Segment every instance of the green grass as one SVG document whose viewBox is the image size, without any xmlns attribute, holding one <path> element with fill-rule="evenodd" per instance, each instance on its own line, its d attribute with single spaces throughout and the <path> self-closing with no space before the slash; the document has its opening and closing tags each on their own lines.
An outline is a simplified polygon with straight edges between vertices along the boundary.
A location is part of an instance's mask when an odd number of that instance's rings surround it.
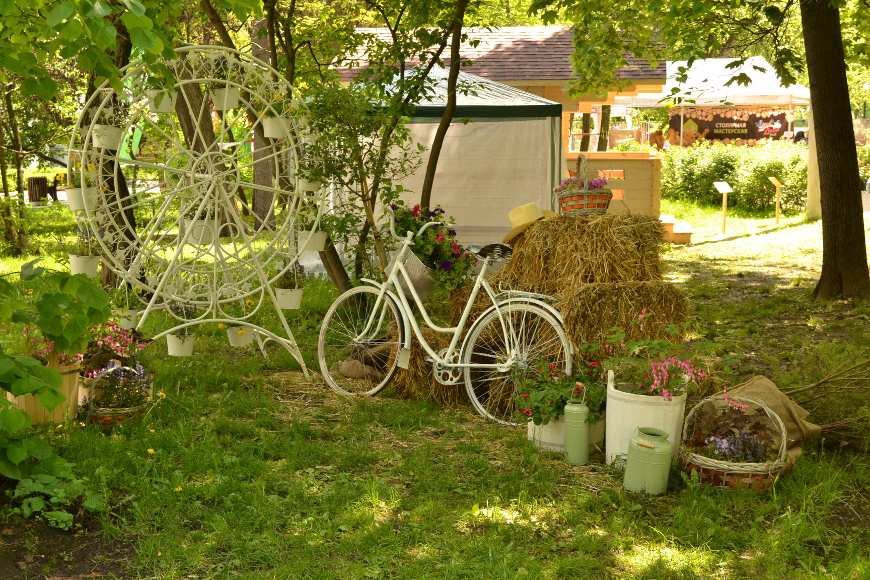
<svg viewBox="0 0 870 580">
<path fill-rule="evenodd" d="M 111 510 L 99 515 L 104 535 L 133 544 L 136 556 L 128 563 L 130 578 L 292 578 L 620 578 L 643 579 L 722 578 L 870 578 L 870 470 L 867 438 L 835 432 L 807 446 L 794 471 L 784 476 L 771 492 L 723 492 L 700 487 L 672 472 L 667 494 L 653 498 L 624 491 L 619 475 L 599 463 L 577 468 L 528 444 L 524 431 L 483 421 L 471 409 L 396 398 L 389 391 L 375 399 L 351 399 L 335 395 L 318 382 L 305 381 L 289 354 L 272 347 L 266 360 L 254 349 L 230 349 L 220 329 L 204 327 L 196 358 L 165 358 L 162 342 L 152 346 L 157 388 L 167 393 L 142 419 L 109 431 L 75 425 L 49 434 L 60 452 L 109 499 Z M 697 338 L 713 341 L 713 363 L 724 383 L 735 384 L 759 372 L 784 387 L 809 383 L 869 346 L 866 305 L 847 302 L 812 302 L 810 294 L 821 259 L 812 247 L 821 232 L 817 224 L 804 224 L 734 241 L 668 249 L 663 255 L 667 276 L 688 293 Z M 319 321 L 336 294 L 325 281 L 306 292 L 305 308 L 288 319 L 312 369 Z M 819 423 L 854 414 L 868 405 L 864 395 L 834 397 L 808 406 Z M 0 518 L 7 526 L 18 517 L 5 512 Z M 19 262 L 4 260 L 4 271 Z"/>
</svg>

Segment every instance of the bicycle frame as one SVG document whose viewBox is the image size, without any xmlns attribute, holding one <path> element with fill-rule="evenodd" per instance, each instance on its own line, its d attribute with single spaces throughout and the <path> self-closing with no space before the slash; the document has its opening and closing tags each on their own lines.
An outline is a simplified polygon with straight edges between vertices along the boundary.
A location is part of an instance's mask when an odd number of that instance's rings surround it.
<svg viewBox="0 0 870 580">
<path fill-rule="evenodd" d="M 402 345 L 402 353 L 399 357 L 399 365 L 406 369 L 412 336 L 406 329 L 411 329 L 428 355 L 435 363 L 443 368 L 493 368 L 503 371 L 507 371 L 504 364 L 464 364 L 450 362 L 459 347 L 459 342 L 481 287 L 486 292 L 498 314 L 504 336 L 505 344 L 510 344 L 510 337 L 516 332 L 510 319 L 506 321 L 502 314 L 502 308 L 506 303 L 521 302 L 538 305 L 551 313 L 562 323 L 562 317 L 554 308 L 541 300 L 537 294 L 515 291 L 507 292 L 507 299 L 501 299 L 502 294 L 496 294 L 485 278 L 492 259 L 484 257 L 482 267 L 476 278 L 458 325 L 454 327 L 442 327 L 435 324 L 431 319 L 413 285 L 410 277 L 404 265 L 404 261 L 410 251 L 413 233 L 409 232 L 404 240 L 386 281 L 382 283 L 368 279 L 362 281 L 379 289 L 379 294 L 370 318 L 358 339 L 367 335 L 375 322 L 374 318 L 385 295 L 389 295 L 398 306 L 401 313 L 404 330 L 400 329 Z M 451 341 L 445 352 L 443 357 L 436 353 L 424 338 L 419 324 L 414 316 L 404 288 L 409 289 L 414 303 L 419 308 L 426 326 L 438 332 L 452 335 Z M 424 226 L 417 235 L 423 232 L 427 226 L 439 224 L 433 222 Z M 400 274 L 405 283 L 404 287 L 398 283 Z"/>
</svg>

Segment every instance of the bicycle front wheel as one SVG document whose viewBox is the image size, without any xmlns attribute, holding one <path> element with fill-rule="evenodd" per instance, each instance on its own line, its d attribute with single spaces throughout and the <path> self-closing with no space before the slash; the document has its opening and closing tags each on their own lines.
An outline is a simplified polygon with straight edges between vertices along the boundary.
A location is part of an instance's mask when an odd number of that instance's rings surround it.
<svg viewBox="0 0 870 580">
<path fill-rule="evenodd" d="M 401 332 L 401 322 L 397 305 L 387 294 L 379 298 L 379 290 L 369 286 L 362 286 L 350 290 L 341 295 L 326 313 L 321 328 L 318 345 L 318 356 L 321 372 L 328 385 L 337 392 L 348 395 L 375 395 L 388 385 L 397 369 Z"/>
<path fill-rule="evenodd" d="M 517 413 L 515 402 L 518 384 L 526 370 L 532 374 L 540 364 L 553 365 L 567 373 L 571 372 L 570 344 L 561 322 L 551 313 L 536 305 L 524 303 L 507 303 L 500 308 L 502 316 L 494 309 L 486 312 L 473 325 L 463 346 L 461 362 L 469 366 L 463 370 L 468 397 L 475 409 L 483 416 L 503 424 L 516 425 L 523 423 Z"/>
</svg>

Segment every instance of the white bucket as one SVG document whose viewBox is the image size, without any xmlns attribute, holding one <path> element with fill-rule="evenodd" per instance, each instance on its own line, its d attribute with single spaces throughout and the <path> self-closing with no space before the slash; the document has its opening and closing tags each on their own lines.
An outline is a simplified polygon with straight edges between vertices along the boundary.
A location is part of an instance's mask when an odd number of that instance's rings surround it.
<svg viewBox="0 0 870 580">
<path fill-rule="evenodd" d="M 276 297 L 276 302 L 279 308 L 284 309 L 300 309 L 304 292 L 304 288 L 299 288 L 297 289 L 275 289 Z"/>
<path fill-rule="evenodd" d="M 533 442 L 536 447 L 549 451 L 558 452 L 564 452 L 564 416 L 561 416 L 557 419 L 551 419 L 546 425 L 537 425 L 530 421 L 527 425 L 527 439 Z"/>
<path fill-rule="evenodd" d="M 195 343 L 196 336 L 192 334 L 188 335 L 181 335 L 167 334 L 167 350 L 169 356 L 176 356 L 180 357 L 185 356 L 192 356 Z"/>
<path fill-rule="evenodd" d="M 682 427 L 685 413 L 686 395 L 673 396 L 671 401 L 667 401 L 663 397 L 655 395 L 638 395 L 620 391 L 615 388 L 612 371 L 608 371 L 605 449 L 606 447 L 606 463 L 611 464 L 627 456 L 630 441 L 639 427 L 650 427 L 662 430 L 668 433 L 668 440 L 673 446 L 672 463 L 677 458 L 682 434 Z"/>
</svg>

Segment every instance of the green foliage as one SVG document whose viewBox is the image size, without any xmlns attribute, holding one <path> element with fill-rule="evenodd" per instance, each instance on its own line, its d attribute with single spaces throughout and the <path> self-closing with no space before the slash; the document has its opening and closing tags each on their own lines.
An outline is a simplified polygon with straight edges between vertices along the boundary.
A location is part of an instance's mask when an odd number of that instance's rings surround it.
<svg viewBox="0 0 870 580">
<path fill-rule="evenodd" d="M 563 416 L 565 406 L 571 399 L 585 402 L 589 410 L 588 422 L 593 423 L 603 416 L 603 406 L 606 400 L 606 390 L 600 368 L 596 362 L 594 366 L 584 364 L 583 370 L 568 374 L 543 360 L 530 369 L 517 366 L 511 371 L 518 383 L 515 403 L 519 420 L 541 425 Z"/>
<path fill-rule="evenodd" d="M 72 528 L 74 516 L 68 511 L 79 498 L 85 497 L 81 507 L 89 511 L 103 511 L 107 506 L 103 496 L 86 489 L 87 480 L 74 478 L 71 470 L 72 466 L 60 459 L 56 459 L 52 470 L 56 474 L 44 473 L 37 473 L 21 480 L 14 490 L 6 493 L 13 500 L 21 505 L 14 510 L 25 518 L 33 516 L 43 519 L 53 527 L 68 530 Z"/>
<path fill-rule="evenodd" d="M 781 208 L 784 213 L 796 213 L 802 210 L 805 204 L 807 181 L 807 148 L 801 145 L 775 144 L 763 147 L 743 147 L 718 144 L 703 144 L 685 148 L 673 147 L 665 154 L 662 165 L 662 198 L 667 199 L 678 199 L 691 200 L 706 204 L 721 204 L 721 195 L 713 188 L 713 183 L 719 181 L 728 182 L 734 191 L 729 196 L 729 205 L 751 210 L 765 210 L 775 207 L 775 187 L 767 177 L 776 177 L 783 185 L 781 195 Z"/>
<path fill-rule="evenodd" d="M 870 145 L 866 145 L 857 147 L 859 169 L 859 173 L 863 181 L 867 181 L 870 180 Z"/>
</svg>

